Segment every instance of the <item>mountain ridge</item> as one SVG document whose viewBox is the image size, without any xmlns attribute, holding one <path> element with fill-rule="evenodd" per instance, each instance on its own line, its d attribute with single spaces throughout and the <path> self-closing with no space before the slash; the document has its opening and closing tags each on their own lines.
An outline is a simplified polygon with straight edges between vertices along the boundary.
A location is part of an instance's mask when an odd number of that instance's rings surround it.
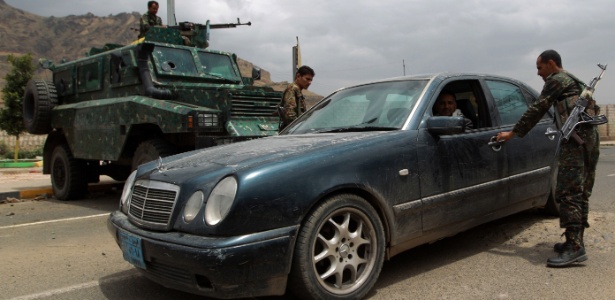
<svg viewBox="0 0 615 300">
<path fill-rule="evenodd" d="M 141 14 L 137 12 L 119 14 L 100 17 L 90 13 L 83 15 L 71 15 L 64 17 L 44 17 L 15 8 L 7 4 L 4 0 L 0 0 L 0 42 L 0 88 L 5 85 L 4 77 L 10 69 L 10 65 L 7 60 L 8 55 L 23 55 L 31 52 L 35 63 L 42 57 L 58 63 L 64 59 L 69 61 L 84 57 L 86 52 L 92 47 L 101 47 L 108 43 L 126 45 L 135 40 L 138 34 L 135 29 L 138 25 Z M 270 72 L 261 69 L 261 79 L 254 83 L 258 86 L 270 86 L 276 90 L 283 91 L 289 82 L 272 82 Z M 239 58 L 238 62 L 242 76 L 251 76 L 252 63 Z M 323 97 L 304 90 L 307 101 L 312 105 Z M 35 77 L 39 78 L 50 79 L 50 72 L 38 68 Z M 0 102 L 3 106 L 2 98 Z"/>
</svg>

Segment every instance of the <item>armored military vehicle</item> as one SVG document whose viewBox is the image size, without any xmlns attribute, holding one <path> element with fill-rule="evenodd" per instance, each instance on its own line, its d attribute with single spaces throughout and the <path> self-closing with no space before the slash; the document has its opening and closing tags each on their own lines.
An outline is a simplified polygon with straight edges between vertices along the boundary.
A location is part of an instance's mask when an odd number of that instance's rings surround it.
<svg viewBox="0 0 615 300">
<path fill-rule="evenodd" d="M 279 118 L 274 114 L 282 94 L 268 87 L 252 86 L 260 73 L 254 67 L 251 77 L 241 77 L 236 54 L 208 49 L 209 29 L 234 27 L 241 24 L 238 18 L 237 23 L 221 24 L 197 24 L 184 22 L 176 26 L 152 27 L 143 38 L 127 46 L 108 44 L 101 48 L 93 48 L 85 58 L 55 65 L 48 60 L 42 64 L 53 72 L 52 82 L 35 79 L 28 83 L 23 103 L 24 122 L 29 133 L 48 135 L 44 147 L 43 173 L 50 174 L 55 197 L 64 200 L 84 197 L 88 184 L 98 182 L 101 175 L 107 175 L 119 181 L 126 179 L 132 169 L 143 163 L 176 153 L 233 142 L 277 134 Z"/>
</svg>

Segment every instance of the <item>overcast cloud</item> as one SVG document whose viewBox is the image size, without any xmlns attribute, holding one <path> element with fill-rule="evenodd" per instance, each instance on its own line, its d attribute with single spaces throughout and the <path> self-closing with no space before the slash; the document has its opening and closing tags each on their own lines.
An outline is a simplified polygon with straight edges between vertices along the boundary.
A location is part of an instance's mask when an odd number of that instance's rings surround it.
<svg viewBox="0 0 615 300">
<path fill-rule="evenodd" d="M 599 73 L 596 63 L 612 63 L 594 95 L 600 103 L 615 103 L 615 70 L 609 70 L 615 67 L 615 0 L 558 1 L 542 0 L 432 0 L 338 1 L 330 0 L 175 0 L 177 21 L 224 23 L 234 22 L 239 18 L 244 22 L 251 21 L 253 26 L 211 31 L 210 48 L 234 52 L 239 56 L 271 72 L 273 81 L 291 81 L 291 49 L 299 36 L 302 53 L 303 63 L 315 68 L 316 76 L 310 90 L 324 96 L 342 87 L 384 78 L 406 75 L 451 71 L 462 71 L 488 73 L 509 76 L 526 82 L 539 91 L 542 87 L 542 79 L 536 75 L 535 58 L 545 49 L 555 49 L 562 55 L 565 68 L 587 82 Z M 62 16 L 92 13 L 99 16 L 135 11 L 145 13 L 147 0 L 104 1 L 100 0 L 5 0 L 9 5 L 43 16 Z M 167 2 L 160 0 L 159 14 L 167 24 Z"/>
</svg>

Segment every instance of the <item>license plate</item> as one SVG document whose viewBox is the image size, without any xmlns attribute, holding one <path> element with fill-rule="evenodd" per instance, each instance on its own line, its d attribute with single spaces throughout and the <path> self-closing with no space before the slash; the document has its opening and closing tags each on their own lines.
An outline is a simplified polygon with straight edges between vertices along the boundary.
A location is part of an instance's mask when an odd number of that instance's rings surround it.
<svg viewBox="0 0 615 300">
<path fill-rule="evenodd" d="M 123 231 L 120 231 L 119 237 L 124 259 L 139 268 L 146 269 L 146 267 L 143 256 L 142 247 L 142 242 L 141 238 L 128 233 Z"/>
</svg>

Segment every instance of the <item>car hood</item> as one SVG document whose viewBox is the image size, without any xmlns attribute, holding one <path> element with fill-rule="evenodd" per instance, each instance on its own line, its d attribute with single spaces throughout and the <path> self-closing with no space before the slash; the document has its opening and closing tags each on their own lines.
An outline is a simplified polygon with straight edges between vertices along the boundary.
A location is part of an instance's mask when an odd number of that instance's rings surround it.
<svg viewBox="0 0 615 300">
<path fill-rule="evenodd" d="M 166 158 L 161 163 L 153 162 L 147 165 L 167 175 L 178 175 L 173 177 L 178 179 L 187 175 L 193 171 L 197 173 L 209 172 L 215 169 L 232 169 L 237 170 L 279 159 L 286 159 L 291 156 L 299 156 L 307 152 L 320 150 L 324 148 L 339 147 L 374 137 L 382 134 L 382 132 L 362 132 L 358 133 L 331 133 L 287 135 L 268 137 L 221 146 L 193 151 Z"/>
</svg>

